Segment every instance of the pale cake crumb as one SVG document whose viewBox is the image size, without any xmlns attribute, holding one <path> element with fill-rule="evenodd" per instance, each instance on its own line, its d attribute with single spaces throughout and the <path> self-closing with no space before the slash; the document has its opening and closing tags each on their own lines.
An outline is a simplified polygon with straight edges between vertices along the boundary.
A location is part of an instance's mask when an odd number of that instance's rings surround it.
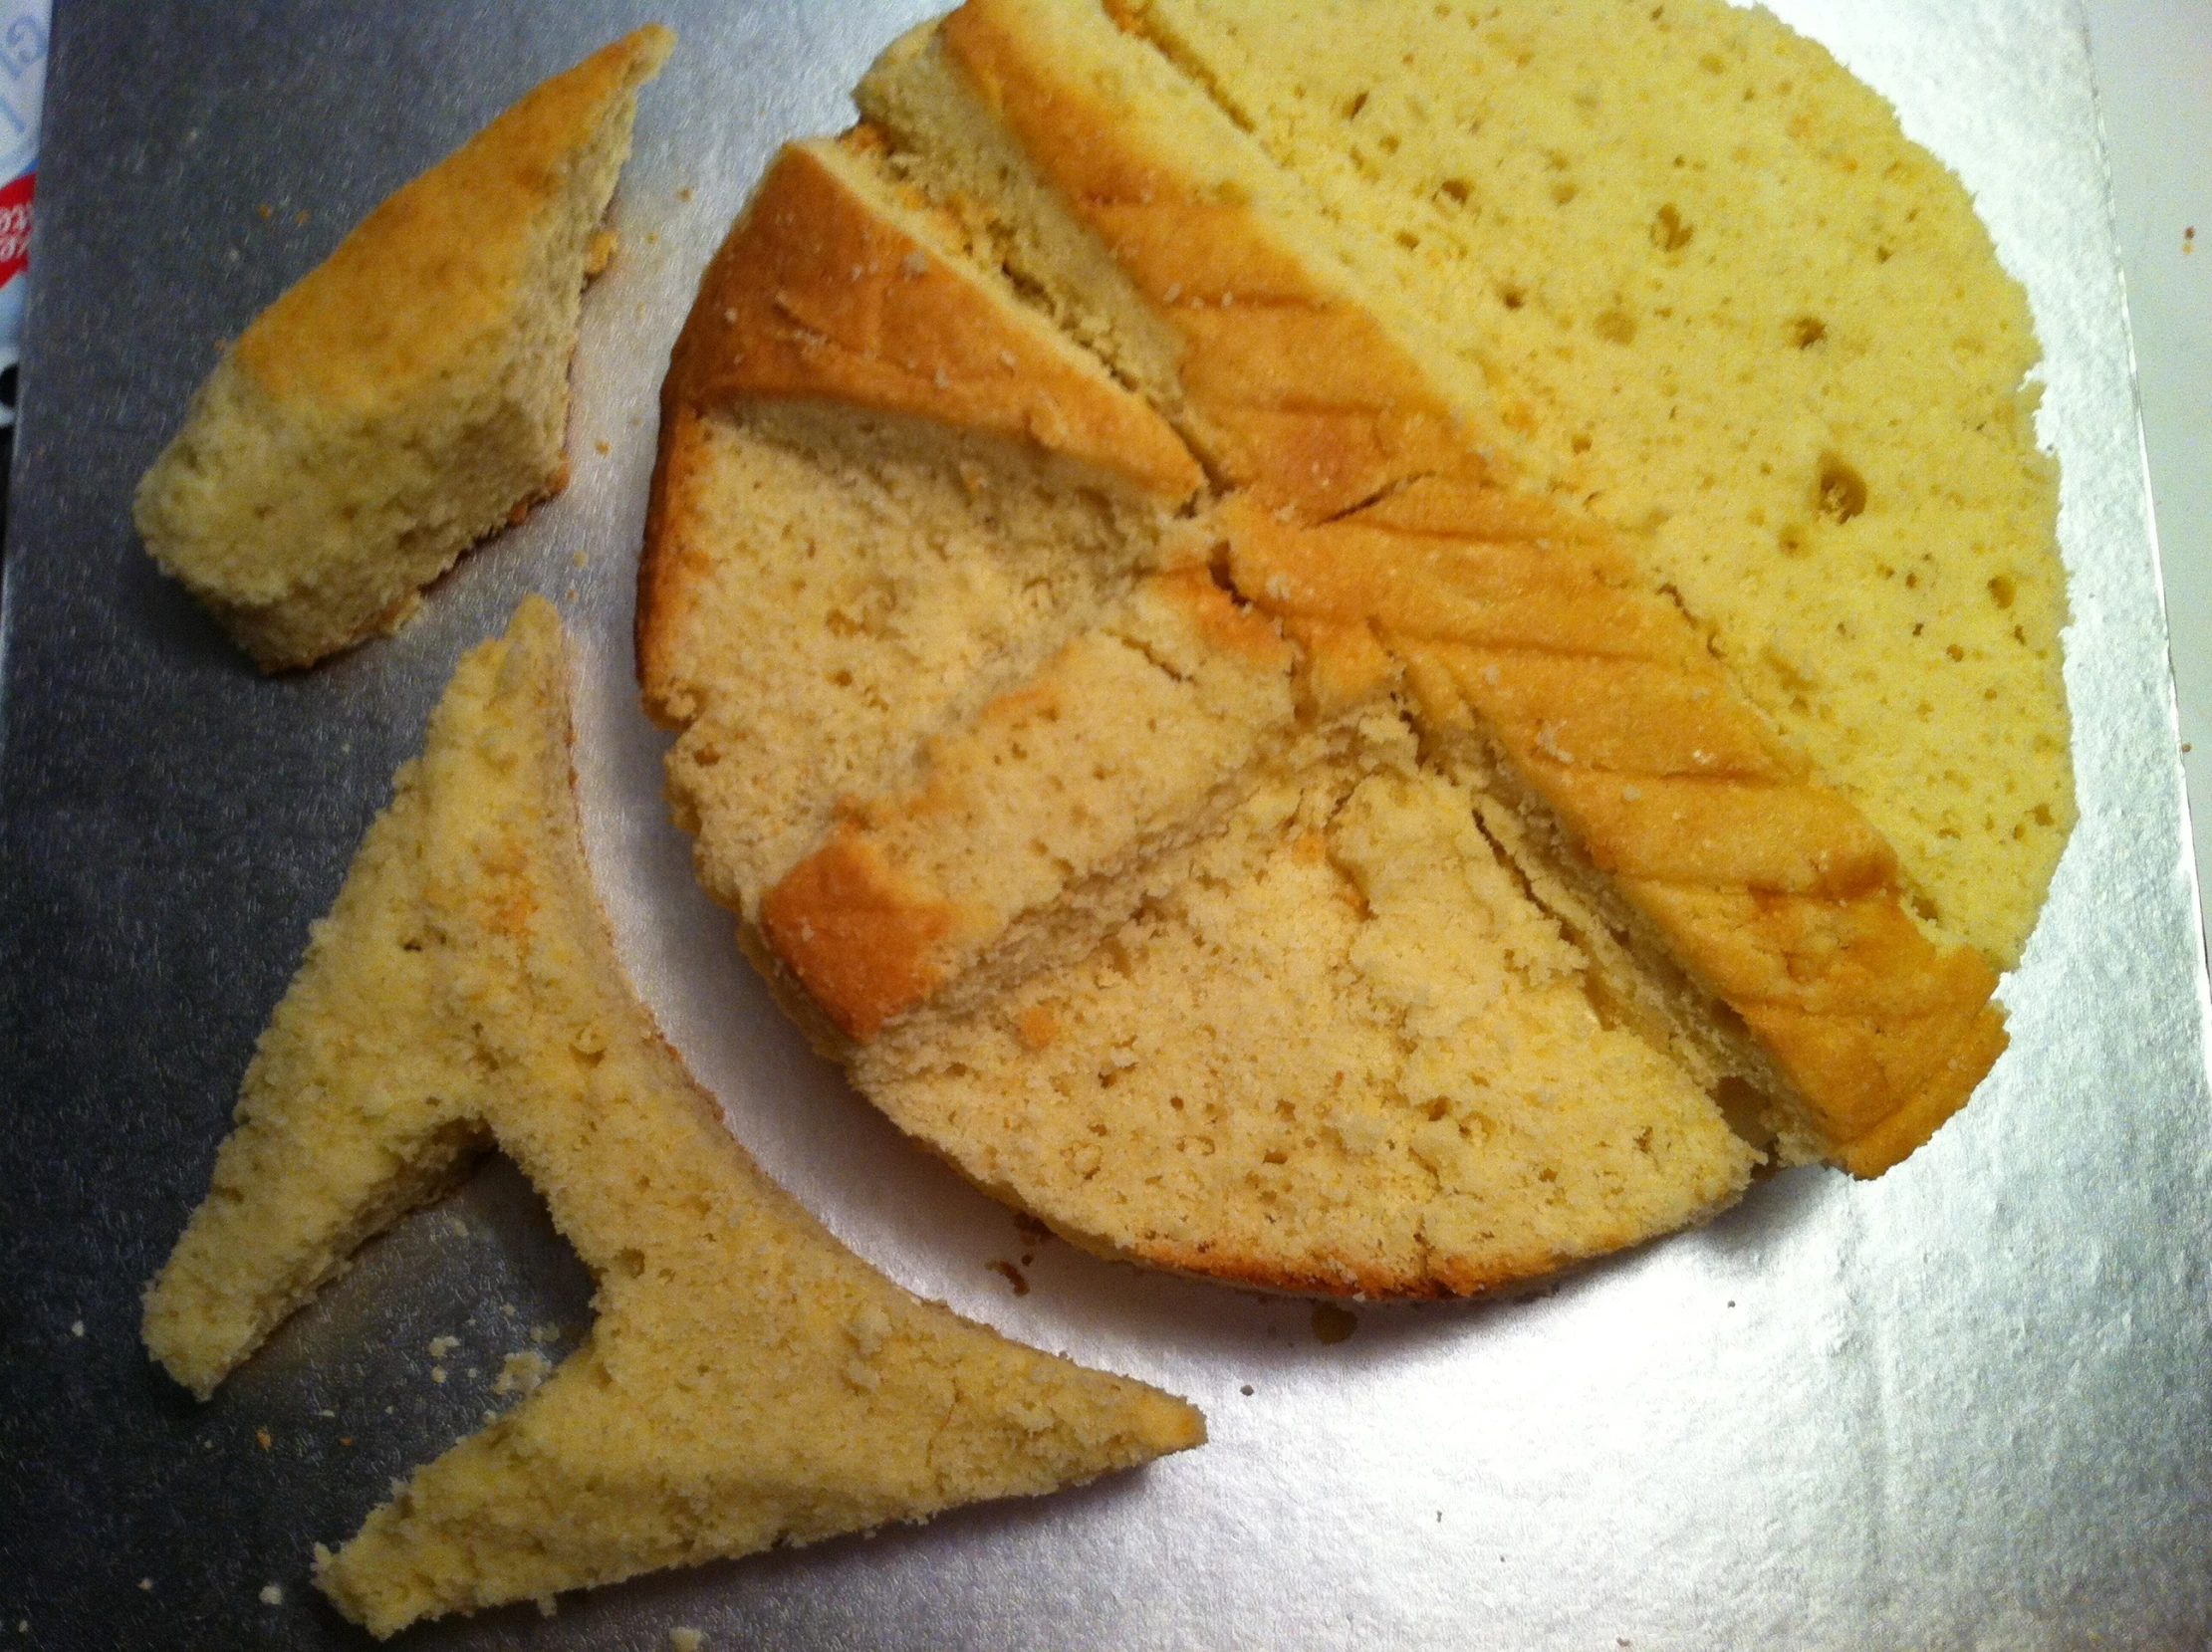
<svg viewBox="0 0 2212 1652">
<path fill-rule="evenodd" d="M 845 139 L 788 146 L 701 286 L 671 366 L 636 633 L 645 704 L 675 734 L 666 781 L 702 879 L 807 1031 L 902 1128 L 1091 1248 L 1253 1285 L 1347 1295 L 1475 1292 L 1702 1221 L 1742 1195 L 1755 1162 L 1823 1158 L 1875 1175 L 1961 1103 L 2003 1040 L 1987 990 L 2026 934 L 2071 822 L 2053 469 L 2034 447 L 2031 325 L 1963 191 L 1835 61 L 1769 18 L 1704 0 L 1613 14 L 1529 1 L 1386 8 L 1370 36 L 1320 0 L 981 0 L 889 49 L 857 94 L 867 123 Z M 1336 443 L 1252 418 L 1290 284 L 1333 364 L 1329 403 L 1378 415 Z M 933 348 L 861 373 L 779 319 L 805 287 L 914 313 Z M 1202 195 L 1213 245 L 1268 271 L 1274 305 L 1241 304 L 1222 255 L 1211 302 L 1168 285 Z M 1738 805 L 1762 787 L 1810 823 L 1778 849 L 1685 820 Z M 1519 603 L 1572 636 L 1647 634 L 1660 658 L 1482 628 Z M 836 224 L 882 251 L 868 271 L 776 236 L 780 223 Z M 1111 156 L 1173 183 L 1107 211 L 1085 179 Z M 1858 926 L 1880 936 L 1878 982 L 1804 937 Z M 1740 153 L 1785 159 L 1800 187 L 1745 195 Z M 1211 484 L 1136 459 L 1154 437 L 1204 457 Z M 1249 601 L 1218 604 L 1160 575 L 1181 559 Z M 1993 723 L 2006 761 L 1954 769 Z M 1928 454 L 1956 460 L 1972 489 L 1930 486 Z M 1623 91 L 1578 102 L 1598 62 Z M 1898 1075 L 1860 1108 L 1859 1072 Z"/>
<path fill-rule="evenodd" d="M 572 787 L 565 645 L 555 609 L 532 596 L 501 637 L 469 653 L 439 703 L 420 759 L 404 767 L 260 1044 L 215 1184 L 148 1298 L 148 1341 L 172 1367 L 221 1375 L 344 1258 L 277 1255 L 271 1233 L 360 1233 L 363 1213 L 403 1211 L 452 1177 L 438 1147 L 490 1136 L 511 1152 L 603 1289 L 599 1318 L 541 1389 L 400 1482 L 343 1548 L 317 1551 L 316 1581 L 344 1614 L 383 1637 L 421 1617 L 535 1599 L 660 1567 L 923 1519 L 962 1502 L 1051 1491 L 1202 1442 L 1204 1422 L 1191 1407 L 1145 1385 L 1050 1358 L 907 1294 L 854 1256 L 761 1173 L 655 1030 L 619 968 L 586 864 Z M 342 1221 L 296 1221 L 311 1210 L 336 1218 L 330 1181 L 361 1165 L 415 1181 L 350 1187 Z M 300 1144 L 318 1173 L 283 1178 L 237 1171 L 266 1164 L 272 1136 Z M 275 1305 L 262 1324 L 225 1317 L 222 1306 L 266 1293 Z M 835 1374 L 862 1351 L 876 1386 L 862 1393 Z M 544 1374 L 552 1325 L 509 1369 Z M 413 1107 L 390 1106 L 394 1071 L 414 1074 Z"/>
<path fill-rule="evenodd" d="M 300 667 L 405 621 L 425 588 L 471 546 L 517 521 L 566 484 L 564 443 L 584 282 L 612 249 L 612 234 L 599 228 L 629 146 L 636 88 L 657 71 L 673 37 L 648 27 L 541 86 L 443 161 L 400 189 L 248 327 L 198 390 L 179 432 L 137 484 L 132 515 L 148 551 L 268 669 Z M 398 326 L 364 329 L 362 311 L 393 315 Z"/>
<path fill-rule="evenodd" d="M 697 1629 L 686 1627 L 674 1627 L 669 1630 L 668 1641 L 670 1652 L 700 1652 L 704 1641 L 704 1634 Z"/>
<path fill-rule="evenodd" d="M 283 1588 L 280 1584 L 272 1582 L 263 1586 L 259 1592 L 260 1603 L 271 1606 L 281 1605 L 285 1597 Z"/>
</svg>

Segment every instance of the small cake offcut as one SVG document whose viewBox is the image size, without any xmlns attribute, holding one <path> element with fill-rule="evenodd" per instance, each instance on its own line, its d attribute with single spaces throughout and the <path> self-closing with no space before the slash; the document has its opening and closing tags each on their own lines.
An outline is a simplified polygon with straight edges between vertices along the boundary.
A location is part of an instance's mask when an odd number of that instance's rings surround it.
<svg viewBox="0 0 2212 1652">
<path fill-rule="evenodd" d="M 376 207 L 333 252 L 250 324 L 197 391 L 183 427 L 139 482 L 133 509 L 138 532 L 159 566 L 183 583 L 267 670 L 305 666 L 408 617 L 424 589 L 470 548 L 564 487 L 570 362 L 578 340 L 583 285 L 608 259 L 614 240 L 601 226 L 628 148 L 637 88 L 659 70 L 674 42 L 667 30 L 647 25 L 534 90 L 458 150 Z"/>
<path fill-rule="evenodd" d="M 596 1321 L 586 1343 L 513 1409 L 411 1476 L 346 1545 L 319 1558 L 318 1582 L 347 1615 L 383 1637 L 418 1619 L 911 1520 L 972 1500 L 1046 1492 L 1202 1442 L 1197 1411 L 1158 1390 L 1028 1349 L 902 1291 L 851 1254 L 759 1171 L 664 1043 L 622 976 L 592 892 L 571 795 L 563 641 L 552 608 L 533 597 L 507 632 L 467 656 L 435 713 L 423 756 L 405 768 L 256 1053 L 210 1191 L 145 1299 L 148 1348 L 203 1398 L 373 1232 L 444 1186 L 475 1150 L 496 1145 L 520 1165 L 597 1281 Z"/>
</svg>

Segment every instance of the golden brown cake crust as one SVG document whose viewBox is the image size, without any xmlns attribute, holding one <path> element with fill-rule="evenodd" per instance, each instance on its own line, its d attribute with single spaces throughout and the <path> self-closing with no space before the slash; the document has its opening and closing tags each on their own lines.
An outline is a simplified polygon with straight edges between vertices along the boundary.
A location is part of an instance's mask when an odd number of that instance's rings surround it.
<svg viewBox="0 0 2212 1652">
<path fill-rule="evenodd" d="M 1182 385 L 1190 401 L 1186 432 L 1220 481 L 1321 518 L 1368 499 L 1403 477 L 1448 468 L 1480 475 L 1487 461 L 1466 438 L 1460 417 L 1420 378 L 1402 372 L 1398 348 L 1372 316 L 1261 228 L 1261 208 L 1236 189 L 1198 187 L 1179 155 L 1132 132 L 1121 102 L 1055 69 L 1051 42 L 1033 34 L 1019 9 L 970 1 L 941 24 L 942 40 L 978 94 L 1183 340 Z"/>
<path fill-rule="evenodd" d="M 1606 536 L 1544 502 L 1506 498 L 1480 429 L 1452 413 L 1400 342 L 1316 281 L 1250 203 L 1205 198 L 1175 156 L 1150 146 L 1119 104 L 1073 78 L 1022 0 L 971 0 L 943 24 L 944 47 L 1047 177 L 1183 337 L 1187 433 L 1215 473 L 1243 486 L 1210 520 L 1229 545 L 1237 587 L 1264 609 L 1347 627 L 1367 623 L 1407 664 L 1424 716 L 1441 725 L 1473 719 L 1589 857 L 1645 916 L 1681 965 L 1750 1025 L 1806 1106 L 1828 1153 L 1865 1174 L 1886 1168 L 1960 1105 L 2005 1046 L 1992 971 L 1966 946 L 1927 941 L 1904 913 L 1891 849 L 1847 799 L 1815 781 L 1737 690 L 1678 608 L 1641 587 L 1625 554 L 1585 549 Z M 1770 924 L 1750 931 L 1765 973 L 1715 975 L 1719 955 L 1739 956 L 1748 939 L 1726 908 L 1728 895 L 1811 905 L 1790 919 L 1798 934 L 1843 924 L 1880 944 L 1789 948 Z M 1883 1145 L 1853 1154 L 1851 1145 L 1887 1124 Z"/>
<path fill-rule="evenodd" d="M 866 145 L 817 142 L 787 145 L 765 177 L 745 217 L 709 266 L 670 364 L 677 395 L 695 411 L 751 400 L 823 398 L 889 413 L 910 414 L 1023 442 L 1122 475 L 1139 488 L 1178 499 L 1194 493 L 1205 480 L 1181 442 L 1143 403 L 1071 366 L 1064 351 L 1047 348 L 1041 331 L 1010 326 L 1007 307 L 855 192 L 835 167 L 841 155 L 866 153 Z"/>
<path fill-rule="evenodd" d="M 765 896 L 761 924 L 773 948 L 847 1036 L 865 1043 L 889 1017 L 924 999 L 944 978 L 927 958 L 932 946 L 955 927 L 955 909 L 898 875 L 859 827 L 847 821 L 824 846 L 799 864 Z"/>
<path fill-rule="evenodd" d="M 565 487 L 570 375 L 585 284 L 607 261 L 614 236 L 601 225 L 629 146 L 637 88 L 665 59 L 673 38 L 657 26 L 641 29 L 536 89 L 459 149 L 392 195 L 249 326 L 197 390 L 183 424 L 136 486 L 132 516 L 148 551 L 269 670 L 297 668 L 405 622 L 426 589 L 472 546 L 516 524 Z"/>
<path fill-rule="evenodd" d="M 672 48 L 675 37 L 660 25 L 646 25 L 538 87 L 437 166 L 397 190 L 356 227 L 325 262 L 281 296 L 239 336 L 236 359 L 271 395 L 345 406 L 373 406 L 439 369 L 480 333 L 499 324 L 529 255 L 527 234 L 540 209 L 567 188 L 560 164 L 603 121 L 610 107 L 656 72 Z"/>
<path fill-rule="evenodd" d="M 667 662 L 689 577 L 712 549 L 696 544 L 685 506 L 708 470 L 697 422 L 743 401 L 821 400 L 943 422 L 1079 461 L 1173 502 L 1189 498 L 1205 480 L 1186 447 L 1156 414 L 1096 370 L 1080 370 L 1042 326 L 1017 326 L 1006 304 L 954 269 L 942 254 L 857 191 L 850 172 L 872 147 L 863 127 L 842 141 L 787 144 L 706 271 L 662 384 L 662 430 L 641 554 L 634 640 L 647 707 L 658 715 L 668 692 Z"/>
</svg>

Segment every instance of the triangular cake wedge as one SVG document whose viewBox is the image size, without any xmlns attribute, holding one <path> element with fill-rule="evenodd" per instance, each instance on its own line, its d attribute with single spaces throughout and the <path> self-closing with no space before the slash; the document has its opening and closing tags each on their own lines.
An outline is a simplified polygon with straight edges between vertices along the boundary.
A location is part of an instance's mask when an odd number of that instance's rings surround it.
<svg viewBox="0 0 2212 1652">
<path fill-rule="evenodd" d="M 571 797 L 563 643 L 551 606 L 532 598 L 502 638 L 467 656 L 434 715 L 423 757 L 405 769 L 257 1052 L 210 1193 L 146 1298 L 147 1344 L 176 1377 L 203 1397 L 369 1235 L 443 1183 L 467 1151 L 494 1143 L 520 1165 L 599 1284 L 592 1334 L 534 1395 L 411 1477 L 317 1573 L 339 1608 L 380 1636 L 415 1620 L 926 1516 L 969 1500 L 1045 1492 L 1200 1443 L 1204 1424 L 1194 1409 L 1154 1389 L 1030 1350 L 902 1291 L 856 1258 L 758 1170 L 656 1033 L 622 977 L 592 893 Z"/>
<path fill-rule="evenodd" d="M 331 255 L 247 326 L 197 392 L 182 428 L 138 484 L 133 515 L 147 548 L 268 670 L 304 666 L 406 618 L 427 587 L 467 549 L 565 486 L 569 367 L 578 337 L 581 289 L 614 245 L 601 225 L 628 148 L 637 88 L 658 70 L 674 43 L 666 29 L 647 25 L 535 89 L 458 150 L 376 207 Z"/>
</svg>

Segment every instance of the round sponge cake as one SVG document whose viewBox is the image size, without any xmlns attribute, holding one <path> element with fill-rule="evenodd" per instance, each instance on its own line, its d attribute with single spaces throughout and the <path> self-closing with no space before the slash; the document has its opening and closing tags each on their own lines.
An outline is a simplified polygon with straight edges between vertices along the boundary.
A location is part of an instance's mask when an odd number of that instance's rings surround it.
<svg viewBox="0 0 2212 1652">
<path fill-rule="evenodd" d="M 1748 680 L 1739 616 L 1709 611 L 1662 554 L 1657 514 L 1609 516 L 1573 468 L 1596 443 L 1546 448 L 1549 414 L 1503 368 L 1479 315 L 1430 291 L 1471 277 L 1418 272 L 1377 179 L 1360 192 L 1298 149 L 1297 97 L 1278 131 L 1254 113 L 1273 71 L 1236 57 L 1237 19 L 1059 0 L 978 0 L 888 52 L 859 94 L 869 121 L 840 142 L 787 149 L 709 272 L 671 368 L 639 600 L 639 666 L 648 709 L 679 732 L 668 783 L 702 872 L 784 1000 L 889 1115 L 982 1184 L 1097 1250 L 1270 1288 L 1407 1295 L 1471 1292 L 1697 1222 L 1737 1196 L 1761 1154 L 1879 1174 L 1961 1105 L 2004 1045 L 1989 990 L 2017 938 L 1986 912 L 1961 922 L 1888 824 L 1929 777 L 1838 770 Z M 2030 448 L 2019 473 L 2033 530 L 2005 553 L 2053 590 L 2047 472 Z M 1871 482 L 1822 481 L 1848 528 L 1873 514 Z M 2054 675 L 2022 718 L 2065 744 Z M 1840 692 L 1805 701 L 1814 722 L 1872 715 Z M 1902 678 L 1954 741 L 1977 725 Z M 1803 663 L 1843 681 L 1865 667 L 1847 648 Z"/>
</svg>

